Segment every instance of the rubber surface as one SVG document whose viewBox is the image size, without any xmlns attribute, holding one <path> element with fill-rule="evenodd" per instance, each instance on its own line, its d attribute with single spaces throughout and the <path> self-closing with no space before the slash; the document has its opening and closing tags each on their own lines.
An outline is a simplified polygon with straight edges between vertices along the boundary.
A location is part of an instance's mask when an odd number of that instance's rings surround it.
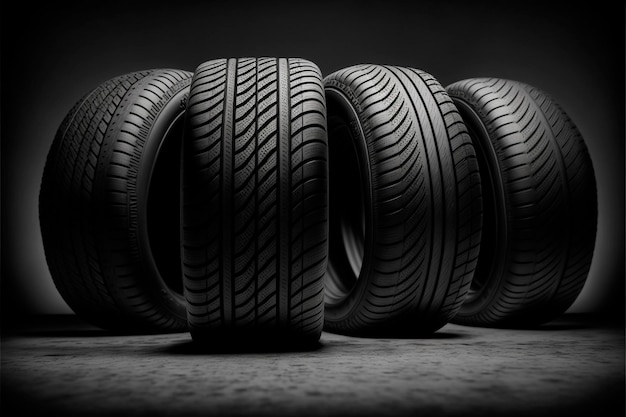
<svg viewBox="0 0 626 417">
<path fill-rule="evenodd" d="M 454 323 L 484 326 L 530 326 L 549 321 L 565 311 L 573 302 L 583 288 L 591 263 L 595 242 L 597 215 L 596 187 L 592 161 L 579 131 L 559 105 L 545 93 L 532 86 L 515 81 L 493 78 L 479 78 L 460 81 L 446 87 L 462 114 L 477 148 L 485 192 L 485 227 L 483 235 L 483 248 L 470 294 L 455 318 Z"/>
<path fill-rule="evenodd" d="M 184 280 L 190 330 L 194 340 L 215 343 L 243 338 L 265 341 L 273 339 L 318 341 L 323 327 L 323 280 L 327 258 L 327 143 L 325 102 L 319 69 L 312 62 L 296 58 L 233 58 L 208 61 L 198 67 L 192 83 L 185 128 L 183 191 L 183 242 Z"/>
<path fill-rule="evenodd" d="M 77 314 L 99 326 L 117 331 L 150 332 L 185 331 L 186 321 L 177 240 L 170 243 L 170 238 L 180 227 L 178 217 L 165 210 L 177 212 L 178 191 L 159 183 L 156 187 L 152 182 L 153 174 L 179 183 L 179 159 L 164 155 L 172 149 L 179 153 L 182 128 L 179 122 L 191 79 L 191 73 L 177 70 L 157 69 L 126 74 L 104 82 L 80 100 L 69 112 L 58 129 L 46 162 L 40 192 L 40 224 L 46 257 L 53 280 L 63 298 Z M 174 251 L 164 249 L 165 257 L 154 255 L 152 250 L 173 244 Z M 174 202 L 162 205 L 164 201 Z"/>
<path fill-rule="evenodd" d="M 330 233 L 329 266 L 326 285 L 325 329 L 343 334 L 429 333 L 439 329 L 455 315 L 469 290 L 480 246 L 481 224 L 481 192 L 479 172 L 472 144 L 456 108 L 439 82 L 428 73 L 410 68 L 374 65 L 358 65 L 337 71 L 324 79 L 328 106 L 330 170 Z"/>
</svg>

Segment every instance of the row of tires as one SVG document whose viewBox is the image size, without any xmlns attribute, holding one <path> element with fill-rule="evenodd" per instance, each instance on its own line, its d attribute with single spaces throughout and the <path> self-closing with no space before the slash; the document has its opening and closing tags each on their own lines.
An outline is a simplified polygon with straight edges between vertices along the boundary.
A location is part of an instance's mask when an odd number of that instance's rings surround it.
<svg viewBox="0 0 626 417">
<path fill-rule="evenodd" d="M 190 331 L 194 340 L 212 342 L 242 338 L 318 340 L 322 330 L 351 335 L 430 334 L 449 322 L 479 326 L 535 326 L 559 316 L 575 301 L 587 278 L 595 243 L 597 210 L 595 180 L 591 160 L 579 131 L 559 105 L 544 92 L 521 82 L 492 78 L 466 79 L 444 88 L 433 76 L 417 69 L 383 65 L 356 65 L 323 77 L 315 63 L 295 58 L 239 58 L 210 60 L 191 72 L 163 69 L 134 72 L 108 80 L 81 98 L 61 123 L 46 161 L 40 193 L 40 224 L 47 262 L 57 289 L 76 314 L 101 327 L 126 332 Z"/>
</svg>

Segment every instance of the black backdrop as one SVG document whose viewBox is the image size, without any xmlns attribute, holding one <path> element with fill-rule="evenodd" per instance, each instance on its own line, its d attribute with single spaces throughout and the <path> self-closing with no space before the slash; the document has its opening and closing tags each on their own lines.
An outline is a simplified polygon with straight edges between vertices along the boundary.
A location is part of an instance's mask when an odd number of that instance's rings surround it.
<svg viewBox="0 0 626 417">
<path fill-rule="evenodd" d="M 2 265 L 2 318 L 5 324 L 23 315 L 71 312 L 54 289 L 45 261 L 39 230 L 37 200 L 44 161 L 57 128 L 69 108 L 85 93 L 105 80 L 134 70 L 169 67 L 193 71 L 199 63 L 218 57 L 253 56 L 299 56 L 316 62 L 325 75 L 351 64 L 375 63 L 411 66 L 427 71 L 445 85 L 464 78 L 487 76 L 515 79 L 544 89 L 559 101 L 578 126 L 587 142 L 596 171 L 599 197 L 599 221 L 596 251 L 587 284 L 570 311 L 606 313 L 623 318 L 624 310 L 624 3 L 607 1 L 560 3 L 534 2 L 389 1 L 369 2 L 182 2 L 58 2 L 44 10 L 28 2 L 2 2 L 1 115 Z"/>
</svg>

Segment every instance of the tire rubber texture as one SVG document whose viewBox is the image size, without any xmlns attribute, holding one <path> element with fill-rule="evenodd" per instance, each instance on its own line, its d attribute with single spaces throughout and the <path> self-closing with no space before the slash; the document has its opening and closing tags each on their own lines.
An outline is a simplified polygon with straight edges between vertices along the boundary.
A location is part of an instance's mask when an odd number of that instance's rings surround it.
<svg viewBox="0 0 626 417">
<path fill-rule="evenodd" d="M 595 243 L 597 216 L 596 184 L 591 159 L 580 133 L 567 115 L 555 101 L 543 92 L 529 85 L 514 81 L 494 78 L 477 78 L 456 82 L 446 88 L 459 109 L 475 143 L 483 182 L 485 215 L 482 247 L 474 280 L 469 295 L 453 321 L 460 324 L 494 327 L 521 327 L 538 325 L 559 316 L 572 304 L 582 289 L 590 267 Z"/>
<path fill-rule="evenodd" d="M 325 101 L 319 68 L 311 62 L 297 58 L 263 58 L 218 59 L 205 62 L 197 68 L 192 84 L 185 124 L 183 186 L 183 243 L 184 285 L 190 331 L 194 341 L 212 344 L 220 344 L 245 339 L 259 343 L 318 342 L 323 326 L 323 281 L 327 259 L 327 143 Z"/>
<path fill-rule="evenodd" d="M 324 79 L 328 110 L 330 177 L 330 222 L 329 265 L 326 283 L 325 329 L 332 332 L 354 335 L 421 334 L 434 332 L 448 322 L 459 309 L 469 289 L 479 251 L 481 231 L 481 191 L 478 167 L 470 138 L 456 108 L 439 82 L 426 72 L 410 68 L 374 65 L 358 65 L 335 72 Z"/>
<path fill-rule="evenodd" d="M 39 202 L 41 231 L 47 261 L 54 282 L 64 300 L 77 315 L 98 326 L 115 331 L 146 333 L 186 331 L 186 322 L 179 243 L 180 229 L 179 214 L 180 152 L 184 106 L 192 74 L 182 70 L 156 69 L 126 74 L 104 82 L 81 99 L 66 116 L 59 128 L 48 155 L 42 179 Z"/>
</svg>

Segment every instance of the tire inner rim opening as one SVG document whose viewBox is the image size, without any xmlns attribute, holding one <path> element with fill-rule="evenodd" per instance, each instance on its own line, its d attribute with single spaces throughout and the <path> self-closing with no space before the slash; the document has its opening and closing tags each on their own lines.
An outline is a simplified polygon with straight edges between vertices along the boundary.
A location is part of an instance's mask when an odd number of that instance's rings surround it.
<svg viewBox="0 0 626 417">
<path fill-rule="evenodd" d="M 180 255 L 181 251 L 180 223 L 174 220 L 180 218 L 180 184 L 181 154 L 180 149 L 183 130 L 183 118 L 180 114 L 169 126 L 156 157 L 149 186 L 146 211 L 148 228 L 148 237 L 153 259 L 159 274 L 165 283 L 173 292 L 182 295 L 183 289 L 181 259 Z"/>
<path fill-rule="evenodd" d="M 326 302 L 330 304 L 336 303 L 345 298 L 356 284 L 360 276 L 364 258 L 364 245 L 366 228 L 365 201 L 363 167 L 359 160 L 357 147 L 363 139 L 353 132 L 351 126 L 358 122 L 357 117 L 347 100 L 338 93 L 327 91 L 329 146 L 329 257 L 328 277 L 326 284 Z"/>
</svg>

